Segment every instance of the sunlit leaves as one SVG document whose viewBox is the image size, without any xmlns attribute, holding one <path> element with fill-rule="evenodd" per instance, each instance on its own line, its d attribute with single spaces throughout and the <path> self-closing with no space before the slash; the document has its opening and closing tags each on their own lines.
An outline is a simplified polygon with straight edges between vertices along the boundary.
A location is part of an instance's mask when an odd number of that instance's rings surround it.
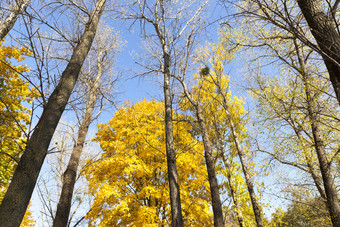
<svg viewBox="0 0 340 227">
<path fill-rule="evenodd" d="M 28 82 L 24 80 L 20 77 L 20 74 L 28 71 L 28 67 L 25 65 L 14 66 L 14 62 L 19 62 L 24 59 L 23 55 L 28 54 L 28 50 L 25 48 L 7 47 L 0 43 L 0 200 L 1 200 L 11 177 L 25 145 L 25 133 L 30 120 L 31 110 L 26 107 L 38 94 L 30 89 Z"/>
<path fill-rule="evenodd" d="M 144 100 L 132 106 L 128 104 L 118 110 L 108 124 L 101 124 L 96 138 L 104 152 L 99 160 L 94 162 L 87 170 L 86 175 L 90 185 L 90 192 L 94 199 L 94 203 L 88 217 L 92 225 L 107 226 L 154 226 L 170 224 L 170 211 L 165 142 L 164 119 L 163 104 L 155 101 L 149 102 Z M 212 219 L 209 202 L 209 185 L 207 181 L 207 174 L 204 167 L 202 145 L 190 134 L 191 126 L 183 121 L 183 116 L 175 114 L 174 130 L 175 146 L 177 150 L 177 162 L 184 220 L 187 226 L 211 225 Z"/>
</svg>

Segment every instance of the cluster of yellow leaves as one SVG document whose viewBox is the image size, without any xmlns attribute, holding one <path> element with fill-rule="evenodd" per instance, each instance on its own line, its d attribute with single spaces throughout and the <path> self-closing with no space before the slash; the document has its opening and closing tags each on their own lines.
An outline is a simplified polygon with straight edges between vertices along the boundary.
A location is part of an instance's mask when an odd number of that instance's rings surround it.
<svg viewBox="0 0 340 227">
<path fill-rule="evenodd" d="M 242 175 L 242 170 L 241 166 L 238 162 L 237 153 L 234 140 L 230 129 L 232 122 L 240 142 L 242 143 L 248 155 L 250 154 L 249 147 L 246 140 L 247 136 L 247 130 L 244 118 L 246 111 L 243 106 L 244 102 L 242 98 L 232 97 L 229 85 L 230 76 L 225 75 L 224 68 L 225 64 L 232 60 L 234 52 L 228 52 L 226 47 L 228 38 L 227 33 L 221 33 L 222 37 L 220 41 L 216 44 L 209 44 L 208 48 L 200 49 L 195 60 L 202 63 L 204 67 L 209 66 L 209 72 L 206 76 L 202 72 L 194 75 L 194 79 L 198 82 L 192 87 L 191 92 L 195 101 L 200 105 L 204 118 L 209 130 L 209 136 L 217 156 L 220 157 L 217 152 L 225 152 L 227 160 L 218 159 L 218 165 L 215 170 L 222 176 L 226 176 L 227 180 L 221 184 L 224 190 L 231 196 L 230 191 L 236 192 L 235 197 L 239 206 L 239 211 L 235 213 L 241 214 L 245 225 L 250 226 L 255 224 L 253 211 L 251 206 L 250 199 L 244 179 Z M 180 108 L 184 111 L 192 111 L 194 117 L 195 111 L 189 100 L 184 98 Z M 229 170 L 225 165 L 224 161 L 228 162 Z M 228 143 L 228 149 L 226 150 L 224 143 Z M 237 209 L 234 205 L 232 209 Z"/>
<path fill-rule="evenodd" d="M 99 142 L 104 152 L 99 160 L 92 163 L 85 173 L 89 183 L 90 194 L 95 197 L 91 212 L 87 216 L 91 225 L 102 226 L 165 226 L 170 225 L 170 218 L 171 214 L 167 173 L 166 151 L 164 121 L 164 103 L 144 100 L 131 106 L 127 104 L 116 112 L 108 124 L 101 124 L 95 140 Z M 177 169 L 178 169 L 184 222 L 186 226 L 212 226 L 212 213 L 210 209 L 209 194 L 209 185 L 207 181 L 207 173 L 204 167 L 203 150 L 202 144 L 195 139 L 190 132 L 191 128 L 190 124 L 181 121 L 174 123 L 174 144 L 177 150 Z M 176 119 L 183 119 L 183 116 L 174 113 Z"/>
<path fill-rule="evenodd" d="M 28 48 L 5 47 L 0 41 L 0 201 L 2 200 L 17 163 L 13 159 L 19 160 L 25 145 L 25 140 L 24 133 L 30 121 L 31 110 L 24 106 L 32 101 L 36 97 L 38 93 L 29 88 L 29 84 L 25 80 L 21 79 L 20 74 L 29 71 L 26 65 L 13 66 L 12 61 L 20 62 L 24 59 L 23 55 L 29 54 Z M 23 226 L 30 226 L 32 223 L 29 212 L 25 217 Z"/>
</svg>

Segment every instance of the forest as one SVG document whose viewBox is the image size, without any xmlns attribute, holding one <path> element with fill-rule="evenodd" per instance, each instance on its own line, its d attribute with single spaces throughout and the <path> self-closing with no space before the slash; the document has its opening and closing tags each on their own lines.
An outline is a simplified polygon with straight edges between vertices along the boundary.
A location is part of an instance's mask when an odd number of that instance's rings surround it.
<svg viewBox="0 0 340 227">
<path fill-rule="evenodd" d="M 0 227 L 152 226 L 279 227 L 340 227 L 340 0 L 88 0 L 1 0 L 0 5 Z"/>
</svg>

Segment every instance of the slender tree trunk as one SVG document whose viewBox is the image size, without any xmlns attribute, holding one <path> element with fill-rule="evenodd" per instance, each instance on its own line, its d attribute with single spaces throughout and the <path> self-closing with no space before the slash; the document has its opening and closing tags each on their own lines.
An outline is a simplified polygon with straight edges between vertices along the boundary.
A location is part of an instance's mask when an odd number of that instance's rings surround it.
<svg viewBox="0 0 340 227">
<path fill-rule="evenodd" d="M 214 217 L 214 227 L 223 227 L 224 225 L 222 205 L 220 198 L 219 192 L 219 188 L 215 170 L 215 166 L 214 159 L 212 152 L 211 143 L 209 138 L 208 131 L 199 103 L 195 102 L 195 101 L 189 92 L 184 81 L 177 78 L 181 83 L 184 90 L 185 95 L 196 110 L 197 120 L 198 120 L 201 133 L 203 139 L 203 143 L 205 152 L 205 157 L 208 175 L 208 179 L 210 186 L 211 197 Z"/>
<path fill-rule="evenodd" d="M 209 181 L 211 194 L 214 219 L 214 226 L 217 227 L 224 227 L 222 204 L 220 199 L 219 188 L 215 168 L 214 158 L 212 152 L 211 144 L 208 133 L 208 130 L 203 116 L 199 105 L 197 103 L 195 107 L 196 111 L 197 117 L 202 135 L 205 153 L 205 157 L 208 175 L 208 179 Z"/>
<path fill-rule="evenodd" d="M 320 53 L 322 56 L 328 71 L 337 99 L 340 105 L 340 36 L 337 31 L 333 23 L 331 18 L 324 12 L 324 8 L 321 0 L 297 0 L 299 6 L 305 18 L 318 45 L 322 52 Z"/>
<path fill-rule="evenodd" d="M 308 115 L 310 122 L 313 135 L 315 149 L 317 154 L 318 159 L 322 177 L 324 187 L 327 201 L 327 207 L 329 211 L 331 218 L 332 224 L 337 227 L 340 226 L 340 207 L 339 200 L 337 194 L 337 190 L 334 184 L 333 178 L 331 172 L 331 168 L 330 164 L 327 159 L 325 147 L 322 136 L 320 132 L 319 121 L 320 116 L 315 109 L 315 102 L 313 99 L 310 88 L 309 76 L 306 72 L 306 68 L 303 59 L 299 50 L 296 44 L 296 48 L 298 53 L 298 57 L 301 68 L 301 73 L 305 89 L 306 98 Z"/>
<path fill-rule="evenodd" d="M 30 0 L 18 0 L 13 2 L 14 5 L 10 13 L 6 18 L 0 25 L 0 41 L 3 40 L 8 33 L 13 27 L 17 19 L 25 9 L 27 6 Z"/>
<path fill-rule="evenodd" d="M 220 150 L 221 154 L 224 164 L 227 169 L 228 172 L 226 173 L 228 174 L 227 178 L 229 183 L 230 191 L 231 196 L 234 204 L 235 206 L 236 211 L 237 219 L 239 223 L 239 226 L 242 227 L 244 226 L 243 222 L 243 218 L 242 213 L 240 209 L 240 206 L 237 199 L 236 194 L 231 181 L 231 177 L 232 173 L 231 172 L 230 165 L 229 165 L 227 160 L 225 156 L 224 150 Z"/>
<path fill-rule="evenodd" d="M 245 154 L 241 146 L 236 130 L 236 128 L 233 122 L 229 111 L 229 107 L 227 103 L 227 99 L 226 98 L 221 91 L 219 86 L 218 85 L 219 92 L 223 97 L 223 108 L 225 109 L 227 117 L 229 122 L 233 140 L 234 140 L 236 149 L 240 160 L 245 179 L 247 186 L 248 192 L 250 196 L 255 217 L 256 222 L 258 227 L 263 227 L 263 223 L 261 215 L 261 211 L 256 198 L 254 187 L 249 170 L 247 166 L 245 158 Z"/>
<path fill-rule="evenodd" d="M 81 123 L 79 127 L 76 143 L 74 147 L 67 167 L 65 171 L 63 176 L 62 191 L 59 200 L 58 204 L 55 219 L 54 217 L 53 227 L 60 227 L 67 226 L 68 222 L 71 205 L 73 194 L 74 186 L 76 182 L 77 170 L 79 163 L 80 158 L 86 138 L 88 131 L 88 129 L 92 121 L 92 116 L 95 104 L 97 99 L 96 95 L 96 91 L 99 86 L 99 84 L 102 74 L 101 60 L 103 52 L 99 52 L 97 59 L 97 70 L 98 68 L 97 76 L 88 93 L 86 102 L 85 113 Z"/>
<path fill-rule="evenodd" d="M 164 56 L 163 54 L 164 66 L 164 93 L 165 115 L 165 121 L 166 143 L 167 162 L 168 168 L 168 173 L 170 193 L 171 206 L 172 220 L 172 227 L 183 227 L 183 220 L 181 208 L 181 203 L 179 186 L 178 181 L 178 175 L 176 163 L 176 153 L 173 142 L 173 130 L 172 107 L 170 80 L 171 76 L 170 71 L 170 57 L 168 51 L 168 46 L 163 44 L 163 48 Z"/>
<path fill-rule="evenodd" d="M 63 112 L 76 82 L 83 63 L 90 49 L 96 33 L 97 26 L 105 4 L 106 0 L 97 0 L 96 6 L 89 19 L 79 43 L 75 49 L 69 63 L 63 73 L 57 86 L 51 95 L 44 109 L 40 119 L 31 137 L 27 142 L 27 145 L 12 179 L 6 194 L 0 206 L 0 227 L 12 227 L 19 226 L 25 213 L 37 180 L 40 171 L 46 155 L 50 142 Z"/>
</svg>

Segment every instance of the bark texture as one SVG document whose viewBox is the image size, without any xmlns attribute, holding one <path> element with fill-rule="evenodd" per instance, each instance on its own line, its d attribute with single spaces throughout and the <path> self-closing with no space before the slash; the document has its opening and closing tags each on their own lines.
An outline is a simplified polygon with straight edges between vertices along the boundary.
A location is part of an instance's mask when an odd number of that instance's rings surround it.
<svg viewBox="0 0 340 227">
<path fill-rule="evenodd" d="M 98 71 L 94 83 L 90 85 L 91 89 L 88 91 L 85 109 L 85 113 L 79 127 L 76 143 L 74 147 L 67 167 L 63 175 L 62 189 L 57 208 L 56 215 L 52 226 L 56 227 L 67 226 L 68 224 L 69 215 L 72 201 L 74 186 L 76 182 L 77 172 L 79 162 L 88 131 L 88 129 L 92 121 L 92 116 L 94 108 L 97 98 L 96 94 L 102 74 L 101 60 L 102 58 L 103 52 L 99 52 L 97 59 L 97 67 Z"/>
<path fill-rule="evenodd" d="M 31 137 L 27 142 L 27 145 L 18 165 L 5 196 L 0 206 L 0 227 L 12 227 L 19 226 L 23 218 L 36 183 L 38 176 L 47 153 L 50 142 L 63 112 L 76 82 L 83 63 L 90 49 L 96 33 L 97 26 L 105 4 L 106 0 L 98 0 L 96 6 L 89 19 L 79 43 L 75 49 L 69 62 L 65 69 L 57 86 L 51 95 L 45 107 L 38 123 Z"/>
<path fill-rule="evenodd" d="M 340 105 L 340 36 L 337 31 L 331 17 L 324 12 L 324 8 L 322 4 L 323 0 L 297 0 L 299 6 L 308 24 L 315 39 L 316 40 L 321 51 L 322 56 L 326 66 L 334 89 L 336 94 L 337 99 Z"/>
<path fill-rule="evenodd" d="M 12 8 L 10 13 L 6 18 L 0 25 L 0 41 L 3 40 L 8 33 L 13 27 L 17 19 L 22 13 L 26 8 L 30 0 L 19 0 L 17 1 L 13 1 L 14 6 Z"/>
</svg>

